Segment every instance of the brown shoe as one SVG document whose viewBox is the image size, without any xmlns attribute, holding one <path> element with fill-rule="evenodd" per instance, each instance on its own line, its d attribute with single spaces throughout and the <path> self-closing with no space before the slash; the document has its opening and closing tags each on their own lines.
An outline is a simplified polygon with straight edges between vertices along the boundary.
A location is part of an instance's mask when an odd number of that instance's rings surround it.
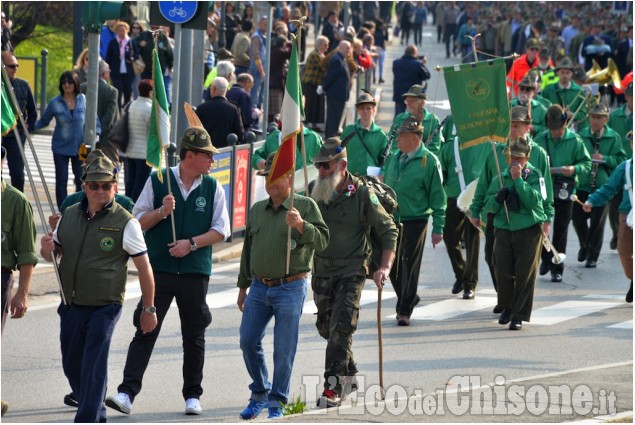
<svg viewBox="0 0 635 425">
<path fill-rule="evenodd" d="M 2 400 L 0 401 L 1 405 L 1 416 L 4 416 L 8 409 L 8 403 L 4 400 Z"/>
<path fill-rule="evenodd" d="M 405 315 L 401 314 L 403 315 L 399 315 L 398 320 L 398 326 L 409 326 L 410 324 L 410 320 L 409 316 Z"/>
</svg>

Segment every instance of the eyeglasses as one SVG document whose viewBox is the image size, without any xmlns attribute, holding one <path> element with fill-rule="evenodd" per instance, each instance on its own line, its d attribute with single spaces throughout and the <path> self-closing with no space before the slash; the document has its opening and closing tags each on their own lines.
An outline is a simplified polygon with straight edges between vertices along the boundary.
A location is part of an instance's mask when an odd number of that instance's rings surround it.
<svg viewBox="0 0 635 425">
<path fill-rule="evenodd" d="M 97 191 L 100 189 L 104 191 L 109 191 L 112 189 L 113 185 L 112 183 L 106 183 L 102 184 L 96 183 L 90 183 L 86 186 L 92 191 Z"/>
<path fill-rule="evenodd" d="M 192 151 L 196 154 L 205 155 L 208 159 L 209 160 L 213 160 L 213 154 L 208 152 L 200 151 Z"/>
<path fill-rule="evenodd" d="M 329 170 L 333 161 L 328 161 L 326 162 L 317 162 L 314 164 L 315 166 L 318 170 L 322 168 L 326 170 Z"/>
<path fill-rule="evenodd" d="M 5 65 L 5 67 L 13 69 L 16 69 L 20 66 L 17 64 L 8 64 L 10 65 Z"/>
</svg>

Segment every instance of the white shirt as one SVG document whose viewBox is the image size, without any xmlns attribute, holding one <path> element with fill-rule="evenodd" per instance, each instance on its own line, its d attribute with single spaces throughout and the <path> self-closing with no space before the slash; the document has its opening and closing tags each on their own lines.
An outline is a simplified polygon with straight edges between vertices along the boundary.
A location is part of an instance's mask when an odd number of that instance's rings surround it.
<svg viewBox="0 0 635 425">
<path fill-rule="evenodd" d="M 221 185 L 217 183 L 213 205 L 213 215 L 209 230 L 213 230 L 222 235 L 225 239 L 231 235 L 229 216 L 226 204 L 224 191 Z M 149 177 L 133 209 L 133 215 L 139 220 L 144 214 L 155 210 L 154 203 L 154 195 L 151 177 Z M 202 181 L 202 177 L 197 177 L 188 191 L 180 177 L 180 165 L 170 168 L 171 173 L 173 173 L 178 184 L 181 193 L 184 200 L 186 200 L 190 193 L 198 187 Z M 170 178 L 166 174 L 163 179 Z"/>
</svg>

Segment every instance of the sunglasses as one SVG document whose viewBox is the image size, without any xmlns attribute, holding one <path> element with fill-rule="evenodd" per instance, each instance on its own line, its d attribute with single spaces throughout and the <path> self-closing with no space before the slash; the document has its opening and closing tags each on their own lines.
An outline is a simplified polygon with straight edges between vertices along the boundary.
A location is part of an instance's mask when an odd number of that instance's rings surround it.
<svg viewBox="0 0 635 425">
<path fill-rule="evenodd" d="M 530 48 L 527 50 L 534 51 L 538 51 L 541 49 L 537 48 Z"/>
<path fill-rule="evenodd" d="M 5 67 L 13 69 L 16 69 L 20 66 L 17 64 L 8 64 L 10 65 L 5 65 Z"/>
<path fill-rule="evenodd" d="M 198 154 L 206 156 L 208 159 L 209 160 L 213 160 L 213 154 L 208 152 L 200 151 L 192 151 L 196 154 Z"/>
<path fill-rule="evenodd" d="M 533 90 L 533 88 L 525 87 L 519 87 L 519 90 L 525 92 L 529 92 Z"/>
<path fill-rule="evenodd" d="M 328 170 L 332 167 L 331 166 L 332 161 L 327 161 L 329 162 L 317 162 L 314 164 L 315 166 L 318 170 L 324 168 L 322 169 Z"/>
<path fill-rule="evenodd" d="M 112 183 L 106 183 L 102 184 L 96 183 L 90 183 L 86 186 L 92 191 L 99 191 L 97 190 L 101 189 L 104 191 L 109 191 L 112 189 L 113 185 Z"/>
<path fill-rule="evenodd" d="M 68 80 L 64 80 L 63 79 L 62 84 L 68 84 L 75 85 L 75 82 L 73 80 L 67 79 Z"/>
</svg>

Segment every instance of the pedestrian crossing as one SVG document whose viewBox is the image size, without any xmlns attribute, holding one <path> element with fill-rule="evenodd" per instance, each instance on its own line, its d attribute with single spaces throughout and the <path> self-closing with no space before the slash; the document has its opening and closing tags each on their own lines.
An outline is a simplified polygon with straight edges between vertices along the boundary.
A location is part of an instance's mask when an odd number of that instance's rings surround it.
<svg viewBox="0 0 635 425">
<path fill-rule="evenodd" d="M 554 325 L 592 314 L 599 313 L 624 304 L 623 295 L 613 294 L 587 294 L 576 300 L 566 300 L 533 310 L 530 324 L 542 327 Z M 484 310 L 489 313 L 497 303 L 496 292 L 492 289 L 481 289 L 473 300 L 466 301 L 458 297 L 437 301 L 416 307 L 411 316 L 411 320 L 425 322 L 439 322 L 479 312 Z M 208 294 L 207 302 L 211 309 L 236 308 L 236 303 L 239 291 L 237 287 L 233 287 Z M 236 279 L 239 263 L 231 263 L 226 265 L 215 266 L 213 274 L 210 280 L 210 288 L 214 289 L 214 282 L 231 282 Z M 375 284 L 368 280 L 361 296 L 360 303 L 361 307 L 378 303 L 378 292 Z M 621 322 L 607 325 L 604 328 L 620 331 L 633 331 L 633 320 Z M 141 294 L 138 281 L 128 283 L 126 294 L 126 299 L 138 298 Z M 310 294 L 303 306 L 303 315 L 313 315 L 318 311 Z M 396 298 L 396 294 L 389 284 L 382 291 L 382 303 Z M 390 312 L 383 317 L 388 320 L 394 319 L 394 313 Z M 174 301 L 171 307 L 177 307 Z"/>
</svg>

